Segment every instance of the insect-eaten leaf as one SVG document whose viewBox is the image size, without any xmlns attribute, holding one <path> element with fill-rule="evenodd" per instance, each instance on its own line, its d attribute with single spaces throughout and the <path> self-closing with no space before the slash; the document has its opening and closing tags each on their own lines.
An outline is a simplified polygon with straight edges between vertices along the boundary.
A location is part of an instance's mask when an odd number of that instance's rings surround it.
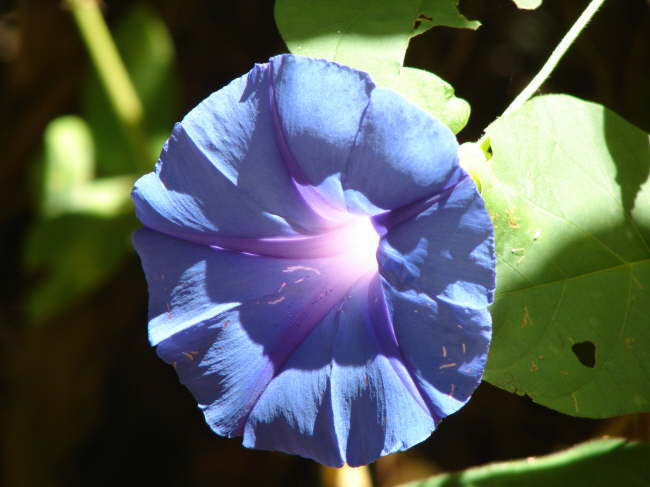
<svg viewBox="0 0 650 487">
<path fill-rule="evenodd" d="M 650 311 L 650 150 L 648 135 L 603 106 L 564 95 L 545 95 L 530 100 L 518 110 L 495 121 L 487 130 L 493 155 L 487 164 L 477 166 L 484 196 L 495 225 L 496 248 L 498 259 L 496 300 L 493 306 L 494 338 L 485 379 L 506 390 L 528 395 L 536 402 L 567 414 L 589 417 L 604 417 L 650 410 L 650 334 L 648 330 Z M 594 353 L 585 353 L 583 343 L 592 343 Z"/>
</svg>

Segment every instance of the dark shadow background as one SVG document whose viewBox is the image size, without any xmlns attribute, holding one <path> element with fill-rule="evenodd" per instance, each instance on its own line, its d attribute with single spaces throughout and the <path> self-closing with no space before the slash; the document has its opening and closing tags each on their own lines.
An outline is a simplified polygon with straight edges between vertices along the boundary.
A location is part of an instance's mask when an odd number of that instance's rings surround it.
<svg viewBox="0 0 650 487">
<path fill-rule="evenodd" d="M 101 289 L 37 329 L 27 324 L 24 310 L 25 296 L 38 277 L 27 275 L 21 269 L 26 232 L 35 212 L 28 188 L 31 166 L 47 121 L 78 108 L 80 86 L 90 67 L 80 38 L 60 0 L 0 0 L 0 144 L 0 256 L 0 378 L 1 484 L 6 486 L 213 485 L 320 485 L 320 469 L 314 462 L 282 454 L 244 450 L 238 441 L 215 437 L 204 423 L 189 393 L 179 385 L 172 368 L 160 361 L 146 342 L 146 288 L 137 258 L 131 255 Z M 461 0 L 461 9 L 469 18 L 479 18 L 484 24 L 477 32 L 437 28 L 412 41 L 406 64 L 428 69 L 446 79 L 472 106 L 473 116 L 459 138 L 473 141 L 527 83 L 587 2 L 582 1 L 546 0 L 538 12 L 517 11 L 509 0 Z M 650 421 L 640 415 L 603 421 L 566 417 L 484 383 L 466 408 L 444 421 L 432 438 L 407 452 L 382 459 L 373 469 L 378 486 L 443 469 L 458 469 L 482 463 L 548 453 L 599 434 L 608 433 L 648 438 Z M 181 115 L 213 91 L 270 56 L 287 51 L 274 25 L 271 0 L 244 0 L 229 2 L 159 0 L 151 3 L 161 12 L 175 40 L 183 92 Z M 650 131 L 650 4 L 644 0 L 609 0 L 545 85 L 542 92 L 564 92 L 603 104 L 644 130 Z M 110 24 L 119 19 L 131 1 L 107 1 L 104 9 Z M 12 47 L 19 34 L 20 49 Z"/>
</svg>

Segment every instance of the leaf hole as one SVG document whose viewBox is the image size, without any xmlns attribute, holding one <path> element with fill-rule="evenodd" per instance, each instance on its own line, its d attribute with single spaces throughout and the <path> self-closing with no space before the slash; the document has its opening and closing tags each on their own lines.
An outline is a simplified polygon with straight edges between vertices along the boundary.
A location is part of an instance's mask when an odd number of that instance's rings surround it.
<svg viewBox="0 0 650 487">
<path fill-rule="evenodd" d="M 595 356 L 596 349 L 595 344 L 591 341 L 586 341 L 582 342 L 576 343 L 571 347 L 573 352 L 582 365 L 590 368 L 594 368 L 596 359 Z"/>
</svg>

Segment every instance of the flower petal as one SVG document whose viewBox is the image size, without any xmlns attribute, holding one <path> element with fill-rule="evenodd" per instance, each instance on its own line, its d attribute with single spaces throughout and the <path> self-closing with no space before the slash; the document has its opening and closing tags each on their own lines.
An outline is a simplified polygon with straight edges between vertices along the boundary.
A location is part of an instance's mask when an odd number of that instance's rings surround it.
<svg viewBox="0 0 650 487">
<path fill-rule="evenodd" d="M 224 436 L 243 435 L 244 445 L 299 454 L 329 465 L 362 465 L 426 439 L 441 419 L 463 406 L 480 381 L 487 357 L 492 325 L 487 309 L 495 287 L 493 232 L 490 219 L 471 179 L 458 165 L 456 140 L 448 129 L 394 93 L 374 86 L 367 74 L 331 62 L 282 54 L 212 95 L 175 126 L 154 172 L 138 180 L 133 196 L 139 218 L 147 228 L 134 233 L 134 244 L 142 260 L 149 287 L 149 336 L 160 357 L 175 367 L 181 381 L 191 390 L 213 431 Z"/>
<path fill-rule="evenodd" d="M 228 436 L 240 435 L 246 418 L 261 393 L 294 352 L 346 293 L 357 277 L 337 267 L 333 259 L 311 259 L 297 260 L 268 258 L 222 250 L 177 239 L 146 229 L 140 229 L 134 236 L 134 244 L 141 258 L 149 289 L 150 340 L 164 360 L 174 365 L 182 382 L 190 389 L 204 411 L 206 420 L 217 433 Z"/>
<path fill-rule="evenodd" d="M 439 300 L 435 300 L 414 291 L 399 291 L 383 280 L 383 286 L 387 302 L 393 318 L 396 336 L 405 364 L 431 410 L 441 419 L 455 412 L 466 403 L 481 380 L 487 357 L 491 335 L 491 318 L 487 309 L 464 308 Z"/>
<path fill-rule="evenodd" d="M 368 104 L 374 84 L 366 73 L 325 60 L 283 55 L 271 59 L 275 105 L 277 112 L 277 122 L 286 142 L 293 175 L 300 184 L 316 187 L 320 195 L 324 197 L 329 205 L 340 208 L 345 208 L 341 178 L 346 166 L 357 135 L 363 114 Z"/>
<path fill-rule="evenodd" d="M 277 145 L 270 100 L 270 80 L 269 65 L 255 65 L 251 72 L 235 80 L 203 101 L 175 126 L 171 136 L 164 146 L 155 172 L 144 176 L 136 184 L 133 195 L 137 215 L 144 225 L 155 230 L 199 243 L 216 244 L 214 237 L 275 237 L 317 232 L 328 225 L 304 201 L 291 178 Z"/>
<path fill-rule="evenodd" d="M 344 461 L 352 466 L 364 465 L 383 455 L 407 448 L 425 439 L 435 427 L 436 422 L 403 364 L 384 304 L 377 275 L 361 279 L 350 291 L 348 296 L 325 318 L 316 331 L 305 341 L 263 393 L 248 419 L 244 439 L 245 446 L 283 451 L 308 457 L 332 466 L 341 466 Z"/>
<path fill-rule="evenodd" d="M 360 286 L 341 312 L 350 314 L 340 323 L 335 350 L 332 382 L 333 396 L 339 398 L 335 404 L 339 431 L 347 431 L 346 455 L 348 464 L 358 466 L 372 462 L 379 456 L 406 449 L 426 439 L 434 429 L 437 420 L 426 406 L 420 392 L 406 370 L 392 330 L 391 319 L 386 312 L 378 276 L 374 275 L 366 295 Z"/>
<path fill-rule="evenodd" d="M 311 458 L 328 465 L 337 467 L 342 465 L 345 460 L 340 448 L 334 425 L 335 421 L 332 408 L 331 373 L 332 350 L 338 327 L 338 321 L 334 318 L 337 313 L 330 313 L 314 330 L 304 343 L 300 345 L 275 378 L 271 381 L 251 412 L 245 428 L 243 442 L 246 447 L 281 451 Z"/>
<path fill-rule="evenodd" d="M 243 303 L 263 297 L 272 300 L 279 297 L 277 291 L 290 275 L 282 272 L 292 262 L 278 259 L 271 259 L 216 249 L 212 247 L 195 244 L 143 228 L 134 233 L 133 242 L 141 260 L 149 288 L 149 340 L 154 346 L 179 332 L 198 324 L 224 312 L 237 309 Z"/>
<path fill-rule="evenodd" d="M 383 210 L 394 209 L 436 194 L 458 179 L 458 145 L 452 132 L 445 126 L 420 109 L 390 90 L 378 88 L 372 92 L 370 103 L 361 124 L 360 130 L 345 173 L 343 185 L 349 210 L 371 214 L 376 214 Z"/>
<path fill-rule="evenodd" d="M 392 91 L 376 87 L 365 73 L 324 60 L 286 56 L 272 58 L 274 95 L 281 133 L 285 139 L 293 174 L 300 183 L 316 187 L 321 195 L 334 206 L 367 214 L 373 214 L 398 207 L 432 195 L 445 187 L 458 167 L 456 138 L 448 128 Z"/>
<path fill-rule="evenodd" d="M 434 199 L 415 215 L 404 219 L 395 214 L 397 224 L 388 223 L 388 233 L 382 240 L 377 254 L 380 272 L 389 283 L 401 291 L 412 289 L 463 307 L 482 309 L 491 304 L 495 285 L 495 262 L 492 223 L 473 182 L 467 177 L 446 194 Z"/>
</svg>

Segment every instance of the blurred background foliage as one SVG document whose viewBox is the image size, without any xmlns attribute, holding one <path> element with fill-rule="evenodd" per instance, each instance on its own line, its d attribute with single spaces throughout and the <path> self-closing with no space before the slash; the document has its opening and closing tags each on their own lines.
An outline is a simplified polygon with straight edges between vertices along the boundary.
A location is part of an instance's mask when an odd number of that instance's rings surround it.
<svg viewBox="0 0 650 487">
<path fill-rule="evenodd" d="M 59 0 L 1 1 L 0 6 L 0 138 L 2 146 L 0 209 L 2 265 L 0 289 L 0 398 L 1 463 L 0 484 L 12 487 L 134 484 L 183 485 L 326 485 L 328 476 L 313 462 L 289 455 L 243 450 L 238 439 L 217 438 L 208 430 L 188 391 L 178 385 L 174 371 L 158 360 L 146 340 L 146 289 L 139 263 L 130 248 L 129 233 L 137 227 L 128 198 L 133 179 L 150 169 L 174 121 L 213 91 L 273 55 L 287 51 L 275 27 L 271 0 L 242 0 L 237 2 L 107 1 L 102 8 L 143 105 L 142 134 L 135 140 L 121 128 L 98 80 L 68 8 Z M 510 0 L 461 0 L 460 11 L 484 25 L 476 31 L 435 28 L 412 40 L 405 65 L 432 71 L 451 84 L 473 109 L 468 125 L 458 134 L 461 141 L 473 141 L 528 82 L 587 2 L 548 0 L 536 11 L 518 10 Z M 382 458 L 371 469 L 376 485 L 383 487 L 445 471 L 462 469 L 490 462 L 547 454 L 605 434 L 650 441 L 650 419 L 644 413 L 600 421 L 566 417 L 483 383 L 468 406 L 445 421 L 431 439 L 407 452 Z M 568 53 L 542 91 L 564 92 L 605 105 L 645 131 L 650 132 L 650 4 L 645 0 L 610 0 Z"/>
</svg>

